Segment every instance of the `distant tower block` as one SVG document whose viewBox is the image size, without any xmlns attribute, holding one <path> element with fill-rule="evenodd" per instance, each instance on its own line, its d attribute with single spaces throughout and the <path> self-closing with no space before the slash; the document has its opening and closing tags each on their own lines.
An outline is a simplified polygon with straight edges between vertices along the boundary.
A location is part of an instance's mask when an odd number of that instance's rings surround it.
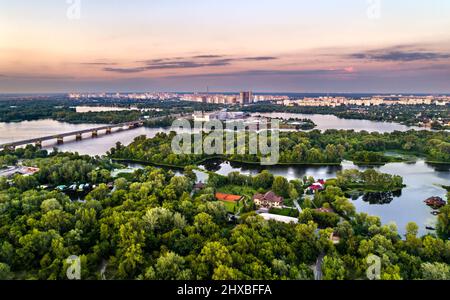
<svg viewBox="0 0 450 300">
<path fill-rule="evenodd" d="M 92 133 L 92 137 L 97 137 L 98 135 L 98 131 L 97 130 L 93 130 Z"/>
<path fill-rule="evenodd" d="M 63 137 L 57 137 L 57 144 L 60 145 L 64 143 Z"/>
<path fill-rule="evenodd" d="M 253 102 L 253 93 L 250 91 L 244 91 L 240 93 L 239 101 L 241 105 L 249 104 Z"/>
<path fill-rule="evenodd" d="M 112 133 L 112 129 L 111 128 L 107 128 L 106 130 L 106 134 L 111 134 Z"/>
<path fill-rule="evenodd" d="M 76 135 L 76 141 L 81 141 L 82 139 L 82 133 L 81 135 L 80 133 Z"/>
</svg>

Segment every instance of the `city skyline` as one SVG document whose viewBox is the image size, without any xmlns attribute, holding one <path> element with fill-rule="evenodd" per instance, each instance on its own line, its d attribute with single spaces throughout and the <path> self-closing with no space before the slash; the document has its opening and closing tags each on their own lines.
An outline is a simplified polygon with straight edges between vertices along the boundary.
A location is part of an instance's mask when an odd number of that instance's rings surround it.
<svg viewBox="0 0 450 300">
<path fill-rule="evenodd" d="M 303 1 L 203 1 L 152 1 L 145 3 L 138 1 L 79 1 L 71 1 L 47 0 L 38 2 L 21 0 L 17 1 L 0 0 L 0 93 L 17 93 L 149 91 L 205 91 L 208 86 L 212 92 L 231 92 L 250 89 L 255 92 L 342 93 L 450 93 L 450 3 L 444 0 L 422 1 L 345 1 L 327 0 L 310 3 Z"/>
</svg>

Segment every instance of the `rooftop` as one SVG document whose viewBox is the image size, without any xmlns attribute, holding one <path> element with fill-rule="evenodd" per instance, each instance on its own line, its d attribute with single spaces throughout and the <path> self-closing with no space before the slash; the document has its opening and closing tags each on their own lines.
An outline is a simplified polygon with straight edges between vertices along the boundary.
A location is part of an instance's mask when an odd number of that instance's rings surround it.
<svg viewBox="0 0 450 300">
<path fill-rule="evenodd" d="M 260 216 L 261 216 L 266 220 L 274 220 L 279 222 L 288 223 L 292 223 L 296 224 L 298 223 L 298 219 L 296 218 L 285 216 L 273 214 L 267 213 L 261 213 Z"/>
<path fill-rule="evenodd" d="M 283 200 L 284 199 L 280 196 L 277 196 L 273 191 L 269 191 L 268 193 L 262 194 L 259 193 L 254 195 L 253 198 L 254 199 L 255 199 L 272 202 L 282 202 Z"/>
</svg>

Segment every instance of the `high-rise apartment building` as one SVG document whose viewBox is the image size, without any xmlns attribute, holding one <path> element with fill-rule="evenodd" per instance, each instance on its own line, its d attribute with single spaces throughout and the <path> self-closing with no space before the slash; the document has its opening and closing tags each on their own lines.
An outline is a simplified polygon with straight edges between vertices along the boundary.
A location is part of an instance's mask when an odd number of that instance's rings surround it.
<svg viewBox="0 0 450 300">
<path fill-rule="evenodd" d="M 244 92 L 240 92 L 240 98 L 239 100 L 241 105 L 248 104 L 253 102 L 253 96 L 251 91 L 242 91 Z"/>
</svg>

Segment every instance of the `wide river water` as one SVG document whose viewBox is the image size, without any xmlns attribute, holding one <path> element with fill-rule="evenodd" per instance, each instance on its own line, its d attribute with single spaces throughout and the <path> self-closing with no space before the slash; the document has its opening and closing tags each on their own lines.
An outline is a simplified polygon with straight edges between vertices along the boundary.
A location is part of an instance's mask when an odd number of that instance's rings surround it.
<svg viewBox="0 0 450 300">
<path fill-rule="evenodd" d="M 354 202 L 358 212 L 364 212 L 381 217 L 383 223 L 395 222 L 399 226 L 399 231 L 403 233 L 406 225 L 409 221 L 414 221 L 419 225 L 421 234 L 426 233 L 425 226 L 434 226 L 436 217 L 431 214 L 431 210 L 422 201 L 431 196 L 438 196 L 445 199 L 446 191 L 441 186 L 450 184 L 450 173 L 449 166 L 443 167 L 435 167 L 420 160 L 415 163 L 393 163 L 377 168 L 382 172 L 401 175 L 406 186 L 401 193 L 395 195 L 373 194 L 357 198 Z M 119 141 L 125 145 L 131 143 L 136 136 L 143 135 L 151 138 L 159 132 L 169 130 L 160 128 L 141 128 L 126 130 L 108 135 L 101 134 L 96 138 L 91 138 L 89 134 L 84 135 L 82 142 L 67 138 L 63 145 L 56 145 L 56 141 L 49 141 L 44 143 L 44 148 L 50 149 L 55 146 L 62 151 L 69 151 L 92 155 L 103 155 Z M 0 144 L 26 139 L 91 128 L 99 127 L 99 124 L 71 124 L 48 120 L 40 120 L 15 123 L 0 123 Z M 326 115 L 316 115 L 282 114 L 274 113 L 265 115 L 288 118 L 292 117 L 312 119 L 320 130 L 333 129 L 347 129 L 386 132 L 410 130 L 414 128 L 398 124 L 363 120 L 346 120 Z M 305 175 L 320 179 L 334 178 L 338 170 L 354 168 L 365 169 L 346 161 L 340 167 L 296 166 L 285 166 L 267 167 L 267 169 L 276 175 L 284 176 L 290 179 L 301 178 Z M 226 175 L 233 171 L 238 171 L 244 174 L 257 174 L 262 167 L 223 162 L 211 162 L 200 167 Z M 203 174 L 199 173 L 200 179 L 205 179 Z"/>
</svg>

